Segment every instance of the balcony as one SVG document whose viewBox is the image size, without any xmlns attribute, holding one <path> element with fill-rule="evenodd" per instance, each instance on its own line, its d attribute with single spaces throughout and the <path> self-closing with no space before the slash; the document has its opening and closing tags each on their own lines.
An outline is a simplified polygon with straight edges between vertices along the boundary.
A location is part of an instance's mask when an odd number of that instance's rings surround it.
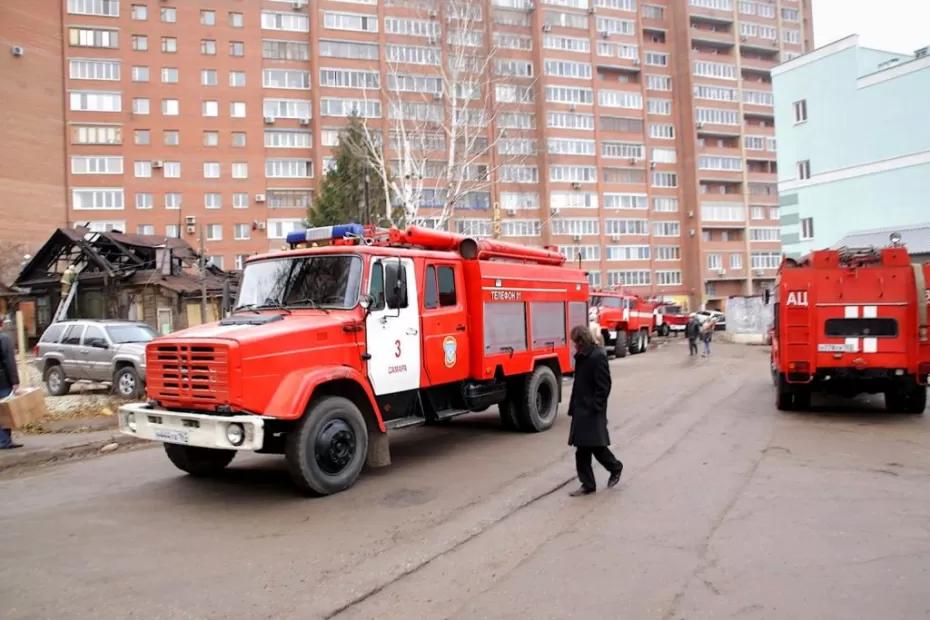
<svg viewBox="0 0 930 620">
<path fill-rule="evenodd" d="M 718 24 L 731 25 L 734 23 L 733 10 L 722 10 L 693 6 L 688 6 L 691 24 L 702 23 L 714 25 Z"/>
<path fill-rule="evenodd" d="M 770 76 L 772 70 L 778 63 L 777 57 L 767 58 L 742 57 L 741 62 L 741 69 L 744 74 L 755 75 Z"/>
<path fill-rule="evenodd" d="M 691 32 L 691 38 L 692 42 L 711 47 L 721 49 L 729 49 L 735 47 L 735 39 L 733 33 L 703 28 L 697 28 L 692 25 Z"/>
<path fill-rule="evenodd" d="M 749 37 L 745 36 L 740 36 L 740 42 L 739 47 L 741 52 L 748 52 L 762 56 L 769 57 L 776 60 L 780 50 L 778 42 L 772 40 L 755 37 Z"/>
</svg>

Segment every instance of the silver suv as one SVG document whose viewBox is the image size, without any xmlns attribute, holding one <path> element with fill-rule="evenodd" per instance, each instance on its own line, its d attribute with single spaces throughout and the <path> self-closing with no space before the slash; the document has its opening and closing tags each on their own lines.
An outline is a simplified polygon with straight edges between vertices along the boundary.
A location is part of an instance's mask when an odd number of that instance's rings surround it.
<svg viewBox="0 0 930 620">
<path fill-rule="evenodd" d="M 145 323 L 111 320 L 72 320 L 55 323 L 48 327 L 36 347 L 36 365 L 42 373 L 48 393 L 54 396 L 67 394 L 72 383 L 79 381 L 88 381 L 110 383 L 117 394 L 126 398 L 139 398 L 143 393 L 145 370 L 145 344 L 156 337 L 155 331 Z"/>
</svg>

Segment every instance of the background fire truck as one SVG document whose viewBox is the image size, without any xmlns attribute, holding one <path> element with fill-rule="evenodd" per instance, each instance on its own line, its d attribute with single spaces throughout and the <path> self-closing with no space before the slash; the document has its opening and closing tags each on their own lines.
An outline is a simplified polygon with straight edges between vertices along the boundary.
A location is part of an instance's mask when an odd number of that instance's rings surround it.
<svg viewBox="0 0 930 620">
<path fill-rule="evenodd" d="M 636 295 L 619 290 L 598 290 L 592 294 L 589 315 L 592 330 L 599 333 L 606 348 L 614 353 L 617 357 L 625 357 L 628 352 L 633 354 L 645 352 L 648 348 L 649 338 L 655 326 L 654 303 L 648 302 Z"/>
<path fill-rule="evenodd" d="M 930 366 L 930 343 L 927 331 L 928 299 L 926 286 L 930 264 L 912 266 L 905 248 L 893 247 L 879 250 L 818 250 L 801 262 L 786 260 L 780 268 L 775 305 L 771 367 L 776 388 L 776 406 L 782 410 L 809 409 L 812 392 L 826 392 L 848 397 L 863 393 L 884 393 L 887 410 L 897 412 L 922 413 L 926 405 L 926 387 Z"/>
<path fill-rule="evenodd" d="M 387 431 L 438 421 L 498 405 L 503 426 L 528 432 L 546 431 L 554 424 L 561 396 L 562 376 L 572 371 L 574 360 L 568 337 L 570 327 L 587 322 L 588 285 L 584 272 L 563 266 L 564 258 L 556 252 L 414 228 L 377 232 L 351 225 L 301 231 L 287 240 L 330 244 L 251 258 L 244 271 L 236 313 L 218 323 L 191 328 L 154 341 L 147 346 L 147 402 L 120 408 L 120 430 L 134 436 L 163 442 L 168 456 L 177 467 L 196 476 L 222 470 L 240 450 L 285 454 L 293 481 L 304 491 L 327 495 L 352 486 L 364 464 L 389 464 Z"/>
</svg>

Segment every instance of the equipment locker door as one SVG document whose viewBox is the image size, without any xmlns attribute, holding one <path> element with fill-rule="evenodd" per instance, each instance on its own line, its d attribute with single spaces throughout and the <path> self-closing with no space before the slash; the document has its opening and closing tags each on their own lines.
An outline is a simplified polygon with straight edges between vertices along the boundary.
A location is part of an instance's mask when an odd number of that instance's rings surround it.
<svg viewBox="0 0 930 620">
<path fill-rule="evenodd" d="M 372 259 L 370 270 L 369 292 L 373 300 L 366 323 L 367 347 L 370 358 L 368 362 L 368 374 L 376 395 L 392 394 L 420 388 L 420 367 L 421 361 L 419 328 L 420 324 L 418 294 L 413 260 L 406 258 L 384 258 Z"/>
<path fill-rule="evenodd" d="M 461 266 L 454 263 L 426 263 L 422 318 L 423 360 L 425 375 L 430 385 L 438 385 L 462 381 L 467 378 L 469 366 L 468 330 L 464 291 L 464 280 Z"/>
</svg>

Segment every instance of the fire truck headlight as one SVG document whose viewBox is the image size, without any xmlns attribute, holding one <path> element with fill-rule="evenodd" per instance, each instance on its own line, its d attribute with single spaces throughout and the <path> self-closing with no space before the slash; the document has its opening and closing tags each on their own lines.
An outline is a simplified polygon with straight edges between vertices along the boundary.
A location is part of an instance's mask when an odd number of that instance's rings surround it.
<svg viewBox="0 0 930 620">
<path fill-rule="evenodd" d="M 137 428 L 135 417 L 135 413 L 127 413 L 126 416 L 126 425 L 131 431 L 136 432 Z"/>
<path fill-rule="evenodd" d="M 243 426 L 237 423 L 231 423 L 226 428 L 226 439 L 234 446 L 241 446 L 245 439 L 245 432 Z"/>
</svg>

